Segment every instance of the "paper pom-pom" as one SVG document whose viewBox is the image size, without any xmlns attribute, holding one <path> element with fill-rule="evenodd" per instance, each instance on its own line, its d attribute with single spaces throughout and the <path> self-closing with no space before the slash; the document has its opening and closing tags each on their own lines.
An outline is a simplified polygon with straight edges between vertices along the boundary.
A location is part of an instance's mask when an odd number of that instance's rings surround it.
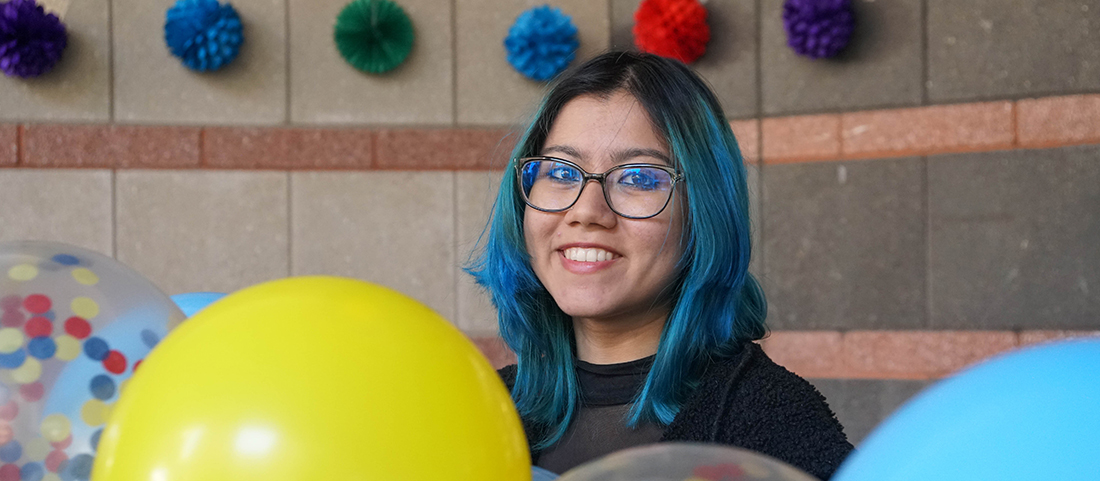
<svg viewBox="0 0 1100 481">
<path fill-rule="evenodd" d="M 569 16 L 562 13 L 560 9 L 545 5 L 529 9 L 518 16 L 504 41 L 508 62 L 519 72 L 532 80 L 541 81 L 549 80 L 566 69 L 574 59 L 579 43 L 577 36 L 577 29 Z"/>
<path fill-rule="evenodd" d="M 390 0 L 354 0 L 345 6 L 337 18 L 334 33 L 334 40 L 339 51 L 346 61 L 354 67 L 367 73 L 378 74 L 392 70 L 405 61 L 411 52 L 415 37 L 413 25 L 409 18 L 400 6 Z"/>
<path fill-rule="evenodd" d="M 172 54 L 180 58 L 188 68 L 198 71 L 215 71 L 225 66 L 236 58 L 244 38 L 242 25 L 238 13 L 229 3 L 222 5 L 215 0 L 177 0 L 174 6 L 167 11 L 164 29 L 166 42 Z"/>
<path fill-rule="evenodd" d="M 786 0 L 783 7 L 783 24 L 788 37 L 788 44 L 797 54 L 817 59 L 835 56 L 848 44 L 854 28 L 854 20 L 850 0 Z"/>
<path fill-rule="evenodd" d="M 679 60 L 685 63 L 691 63 L 703 55 L 710 38 L 710 29 L 707 23 L 707 9 L 697 0 L 644 0 L 634 14 L 635 24 L 633 31 L 636 47 L 641 51 Z"/>
<path fill-rule="evenodd" d="M 52 69 L 60 59 L 67 44 L 66 28 L 55 14 L 47 14 L 42 6 L 37 5 L 34 0 L 11 0 L 0 5 L 0 68 L 6 75 L 25 78 L 38 76 Z"/>
</svg>

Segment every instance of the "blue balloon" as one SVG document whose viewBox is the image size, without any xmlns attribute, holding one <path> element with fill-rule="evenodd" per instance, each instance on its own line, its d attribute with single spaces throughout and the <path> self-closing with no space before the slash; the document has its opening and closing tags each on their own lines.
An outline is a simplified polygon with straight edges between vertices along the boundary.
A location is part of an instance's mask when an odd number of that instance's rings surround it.
<svg viewBox="0 0 1100 481">
<path fill-rule="evenodd" d="M 209 292 L 196 292 L 192 293 L 178 294 L 170 297 L 187 317 L 191 317 L 198 312 L 214 302 L 227 295 L 223 293 Z"/>
<path fill-rule="evenodd" d="M 877 428 L 841 467 L 832 481 L 868 481 L 937 480 L 943 481 L 1070 480 L 1100 479 L 1100 339 L 1057 342 L 1016 351 L 977 365 L 931 387 L 909 402 Z"/>
<path fill-rule="evenodd" d="M 532 467 L 532 481 L 552 481 L 558 479 L 558 475 L 555 474 L 547 470 L 537 467 Z"/>
</svg>

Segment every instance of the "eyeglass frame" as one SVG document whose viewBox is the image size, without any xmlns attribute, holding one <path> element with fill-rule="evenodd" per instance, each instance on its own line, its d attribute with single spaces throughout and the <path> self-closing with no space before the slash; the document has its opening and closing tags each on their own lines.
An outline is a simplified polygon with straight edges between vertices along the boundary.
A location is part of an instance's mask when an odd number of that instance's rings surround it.
<svg viewBox="0 0 1100 481">
<path fill-rule="evenodd" d="M 515 158 L 513 162 L 520 194 L 526 205 L 541 212 L 554 213 L 564 212 L 572 208 L 577 202 L 590 181 L 595 180 L 600 184 L 604 199 L 610 210 L 620 217 L 637 220 L 648 219 L 659 215 L 666 209 L 674 194 L 677 182 L 686 181 L 684 174 L 671 166 L 647 163 L 632 163 L 617 165 L 602 173 L 590 173 L 572 161 L 550 156 L 532 156 Z M 605 181 L 608 175 L 613 171 L 625 169 L 632 167 L 641 167 L 656 168 L 664 171 L 671 176 L 671 183 L 668 197 L 663 205 L 656 213 L 646 216 L 630 216 L 620 213 L 613 205 L 609 197 Z M 568 206 L 558 209 L 547 209 L 536 206 L 529 200 L 528 195 L 523 186 L 523 167 L 532 162 L 549 161 L 562 163 L 575 168 L 582 173 L 582 181 L 576 197 Z"/>
</svg>

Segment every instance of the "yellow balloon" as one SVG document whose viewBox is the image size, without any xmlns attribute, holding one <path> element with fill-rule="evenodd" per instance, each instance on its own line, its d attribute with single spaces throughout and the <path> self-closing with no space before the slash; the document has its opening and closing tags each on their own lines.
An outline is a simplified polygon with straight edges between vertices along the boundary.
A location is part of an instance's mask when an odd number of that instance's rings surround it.
<svg viewBox="0 0 1100 481">
<path fill-rule="evenodd" d="M 92 481 L 121 481 L 156 479 L 220 481 L 295 481 L 303 479 L 437 481 L 531 481 L 530 460 L 520 421 L 505 387 L 485 358 L 464 335 L 428 308 L 397 292 L 361 281 L 328 277 L 302 277 L 269 282 L 232 294 L 197 314 L 166 337 L 143 363 L 116 404 L 99 443 Z"/>
</svg>

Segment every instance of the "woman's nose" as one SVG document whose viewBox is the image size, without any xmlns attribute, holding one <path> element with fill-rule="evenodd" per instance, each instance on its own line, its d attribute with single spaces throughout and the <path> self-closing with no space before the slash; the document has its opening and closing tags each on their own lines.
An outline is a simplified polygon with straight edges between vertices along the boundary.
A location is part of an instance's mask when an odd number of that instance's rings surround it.
<svg viewBox="0 0 1100 481">
<path fill-rule="evenodd" d="M 609 228 L 613 227 L 617 221 L 617 215 L 611 210 L 604 197 L 602 186 L 598 181 L 588 180 L 585 184 L 577 201 L 567 213 L 566 220 L 570 223 L 578 223 L 584 225 L 598 225 Z"/>
</svg>

